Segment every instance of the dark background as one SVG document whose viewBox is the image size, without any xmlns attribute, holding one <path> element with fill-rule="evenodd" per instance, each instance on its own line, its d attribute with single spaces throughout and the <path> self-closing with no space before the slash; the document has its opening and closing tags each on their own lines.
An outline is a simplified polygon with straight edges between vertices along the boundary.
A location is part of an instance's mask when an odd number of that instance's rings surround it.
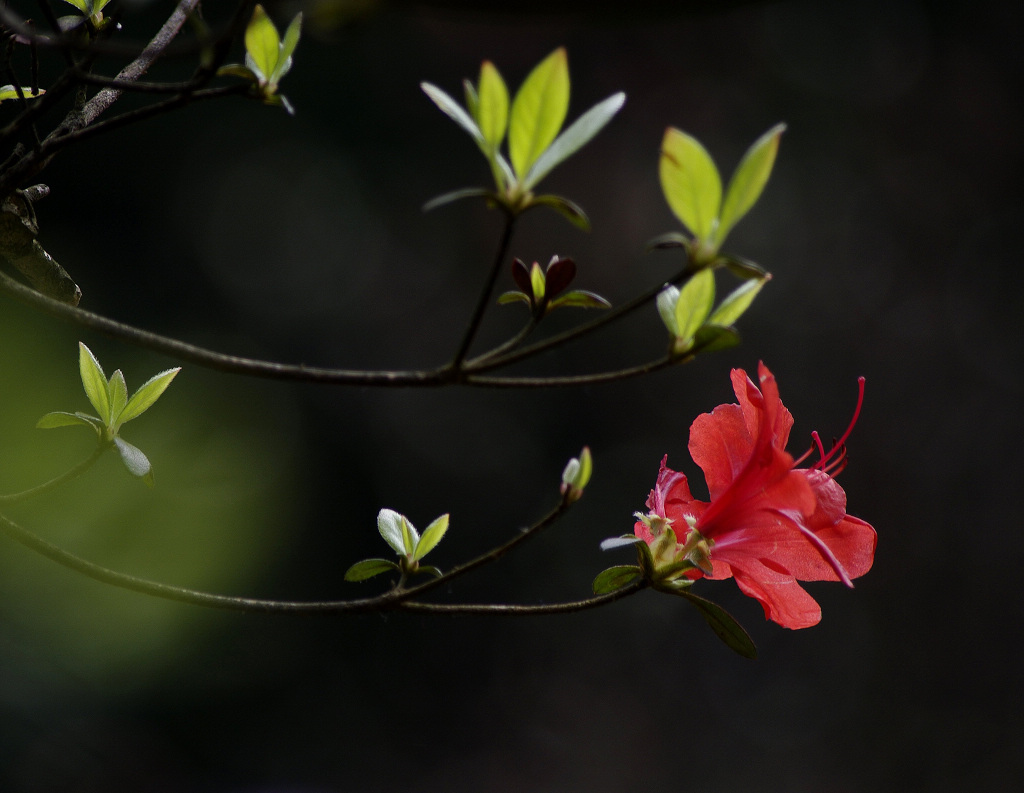
<svg viewBox="0 0 1024 793">
<path fill-rule="evenodd" d="M 727 175 L 751 141 L 779 120 L 789 124 L 763 200 L 731 235 L 727 249 L 762 263 L 775 277 L 740 323 L 743 345 L 637 381 L 556 391 L 406 390 L 324 387 L 244 380 L 187 366 L 157 408 L 124 432 L 154 460 L 158 487 L 148 492 L 109 460 L 48 502 L 10 513 L 48 538 L 112 568 L 214 591 L 291 599 L 365 596 L 381 586 L 340 580 L 351 561 L 386 553 L 374 526 L 380 506 L 403 511 L 421 528 L 448 510 L 452 529 L 431 558 L 445 568 L 506 539 L 554 504 L 563 463 L 589 443 L 597 466 L 588 494 L 560 524 L 509 558 L 457 583 L 443 599 L 540 602 L 581 597 L 602 567 L 630 561 L 628 552 L 601 553 L 599 540 L 630 530 L 665 453 L 702 488 L 685 446 L 693 417 L 731 399 L 729 368 L 769 364 L 796 419 L 791 451 L 842 432 L 855 405 L 857 375 L 867 377 L 867 399 L 842 478 L 851 512 L 879 530 L 875 568 L 850 591 L 832 583 L 807 586 L 824 608 L 820 626 L 795 633 L 774 625 L 728 581 L 699 586 L 747 625 L 761 652 L 753 663 L 731 654 L 685 603 L 649 592 L 592 613 L 516 620 L 398 615 L 311 619 L 220 614 L 106 589 L 5 541 L 0 547 L 0 781 L 3 791 L 212 791 L 228 793 L 324 793 L 328 791 L 1013 791 L 1024 774 L 1019 643 L 1021 369 L 1020 190 L 1023 131 L 1018 3 L 794 2 L 737 4 L 373 4 L 330 30 L 307 28 L 284 87 L 297 116 L 239 100 L 199 105 L 68 150 L 43 175 L 54 193 L 39 209 L 45 246 L 82 285 L 84 308 L 228 352 L 309 364 L 388 368 L 437 366 L 454 349 L 498 240 L 500 217 L 468 202 L 421 214 L 431 195 L 489 179 L 474 144 L 419 92 L 425 79 L 456 95 L 487 57 L 513 87 L 555 46 L 568 47 L 573 88 L 570 119 L 618 89 L 629 95 L 620 117 L 542 185 L 582 203 L 594 225 L 589 235 L 542 211 L 526 215 L 511 250 L 527 262 L 571 254 L 579 264 L 578 284 L 620 303 L 678 269 L 675 253 L 643 254 L 646 240 L 677 227 L 657 184 L 658 145 L 667 124 L 683 128 L 703 141 Z M 85 431 L 32 429 L 44 411 L 87 409 L 77 378 L 75 342 L 86 341 L 109 370 L 123 367 L 131 388 L 176 362 L 50 319 L 0 297 L 0 489 L 11 492 L 54 475 L 90 450 Z M 652 309 L 515 372 L 581 372 L 658 357 L 665 333 Z M 515 305 L 490 312 L 479 349 L 515 331 L 525 312 Z M 143 39 L 153 19 L 128 15 L 125 30 Z M 282 28 L 294 8 L 273 11 Z"/>
</svg>

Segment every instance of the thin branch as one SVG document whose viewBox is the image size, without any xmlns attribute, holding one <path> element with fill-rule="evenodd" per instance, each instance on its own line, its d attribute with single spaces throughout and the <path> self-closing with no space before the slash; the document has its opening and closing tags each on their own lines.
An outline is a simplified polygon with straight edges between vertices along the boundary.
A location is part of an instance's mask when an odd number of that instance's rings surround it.
<svg viewBox="0 0 1024 793">
<path fill-rule="evenodd" d="M 600 607 L 637 593 L 648 586 L 644 580 L 638 580 L 612 592 L 588 598 L 582 600 L 534 605 L 500 604 L 446 604 L 411 602 L 406 602 L 398 606 L 401 610 L 424 614 L 440 615 L 531 616 L 573 613 Z"/>
<path fill-rule="evenodd" d="M 511 213 L 505 213 L 505 223 L 497 251 L 489 273 L 461 343 L 450 365 L 451 369 L 460 369 L 479 328 L 488 305 L 498 276 L 507 254 L 514 228 L 516 217 Z"/>
<path fill-rule="evenodd" d="M 76 478 L 85 472 L 96 462 L 106 449 L 106 447 L 98 445 L 90 457 L 84 460 L 63 474 L 49 481 L 18 493 L 8 494 L 0 494 L 0 504 L 7 504 L 20 502 L 46 493 Z"/>
</svg>

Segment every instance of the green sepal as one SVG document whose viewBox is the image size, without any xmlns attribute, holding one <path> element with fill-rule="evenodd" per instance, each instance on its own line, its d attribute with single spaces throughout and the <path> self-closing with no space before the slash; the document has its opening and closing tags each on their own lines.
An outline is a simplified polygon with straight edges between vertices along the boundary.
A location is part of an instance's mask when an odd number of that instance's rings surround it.
<svg viewBox="0 0 1024 793">
<path fill-rule="evenodd" d="M 97 415 L 106 421 L 110 414 L 110 404 L 107 379 L 97 359 L 85 344 L 79 342 L 80 353 L 79 358 L 80 374 L 85 392 L 92 406 L 96 409 Z"/>
<path fill-rule="evenodd" d="M 422 207 L 422 211 L 427 212 L 444 205 L 467 198 L 471 198 L 482 197 L 491 201 L 499 201 L 498 197 L 492 191 L 482 188 L 462 188 L 438 196 L 426 202 Z"/>
<path fill-rule="evenodd" d="M 699 596 L 684 588 L 666 588 L 660 590 L 681 596 L 696 606 L 707 623 L 718 637 L 727 645 L 742 657 L 754 660 L 757 656 L 757 649 L 751 637 L 732 615 L 715 603 Z"/>
<path fill-rule="evenodd" d="M 609 122 L 625 103 L 626 95 L 621 92 L 609 97 L 597 104 L 582 115 L 552 142 L 537 159 L 523 179 L 522 188 L 528 191 L 553 169 L 593 139 Z"/>
<path fill-rule="evenodd" d="M 344 580 L 352 582 L 362 581 L 390 571 L 399 571 L 399 566 L 395 563 L 389 560 L 374 558 L 370 558 L 355 563 L 348 568 L 344 575 Z"/>
<path fill-rule="evenodd" d="M 777 124 L 762 136 L 748 149 L 731 179 L 722 204 L 719 224 L 716 237 L 717 244 L 721 245 L 732 228 L 758 200 L 767 182 L 773 167 L 779 145 L 781 135 L 786 128 L 786 124 Z"/>
<path fill-rule="evenodd" d="M 610 593 L 641 579 L 643 575 L 639 566 L 633 565 L 622 565 L 609 568 L 596 575 L 592 585 L 592 590 L 595 595 L 600 595 Z"/>
<path fill-rule="evenodd" d="M 710 269 L 703 269 L 694 274 L 679 290 L 679 295 L 673 310 L 676 328 L 675 334 L 678 339 L 686 341 L 691 339 L 710 314 L 714 303 L 715 293 L 714 272 Z"/>
<path fill-rule="evenodd" d="M 115 417 L 116 425 L 114 431 L 120 426 L 136 418 L 151 407 L 160 397 L 180 370 L 179 366 L 159 373 L 151 378 L 135 392 L 120 413 L 119 417 Z"/>
<path fill-rule="evenodd" d="M 659 170 L 661 184 L 669 207 L 686 228 L 701 242 L 710 242 L 715 234 L 722 193 L 721 180 L 717 169 L 709 154 L 695 138 L 675 128 L 668 128 L 663 139 Z"/>
<path fill-rule="evenodd" d="M 723 326 L 732 326 L 750 306 L 752 302 L 766 282 L 771 278 L 767 276 L 758 280 L 751 279 L 746 281 L 730 293 L 711 314 L 706 323 Z"/>
<path fill-rule="evenodd" d="M 534 206 L 547 206 L 560 214 L 577 227 L 585 231 L 590 231 L 590 222 L 583 209 L 577 204 L 569 199 L 561 196 L 547 194 L 531 198 L 527 208 Z"/>
<path fill-rule="evenodd" d="M 509 304 L 515 302 L 523 302 L 528 306 L 532 307 L 533 303 L 529 296 L 519 291 L 509 291 L 500 295 L 496 301 L 500 304 Z"/>
<path fill-rule="evenodd" d="M 412 557 L 413 561 L 417 561 L 421 559 L 428 553 L 438 544 L 445 534 L 448 528 L 450 515 L 446 513 L 433 521 L 423 532 L 417 543 Z"/>
<path fill-rule="evenodd" d="M 138 448 L 119 437 L 114 437 L 114 444 L 126 469 L 134 476 L 141 478 L 149 487 L 153 487 L 154 481 L 151 464 L 145 454 Z"/>
<path fill-rule="evenodd" d="M 515 96 L 511 107 L 508 133 L 511 164 L 519 180 L 524 180 L 533 165 L 555 139 L 565 119 L 568 110 L 570 87 L 566 49 L 561 47 L 548 56 L 530 72 Z"/>
<path fill-rule="evenodd" d="M 6 100 L 19 98 L 18 90 L 11 84 L 0 87 L 0 102 Z M 42 89 L 37 89 L 34 94 L 31 88 L 22 86 L 21 89 L 21 95 L 26 99 L 30 99 L 37 98 L 46 92 Z"/>
<path fill-rule="evenodd" d="M 599 295 L 585 290 L 574 290 L 560 296 L 548 304 L 548 310 L 565 306 L 606 309 L 611 308 L 612 304 L 607 300 Z"/>
</svg>

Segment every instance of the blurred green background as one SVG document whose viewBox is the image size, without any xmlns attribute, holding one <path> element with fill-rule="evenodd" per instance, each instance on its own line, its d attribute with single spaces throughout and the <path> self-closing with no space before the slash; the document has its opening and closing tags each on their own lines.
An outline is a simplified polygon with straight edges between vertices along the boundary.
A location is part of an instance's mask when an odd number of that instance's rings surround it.
<svg viewBox="0 0 1024 793">
<path fill-rule="evenodd" d="M 374 528 L 379 507 L 403 511 L 420 527 L 449 510 L 452 528 L 430 559 L 446 568 L 505 539 L 554 504 L 563 463 L 589 443 L 596 471 L 587 495 L 560 524 L 499 564 L 454 584 L 443 599 L 540 602 L 584 596 L 594 573 L 629 556 L 600 552 L 599 540 L 629 530 L 665 455 L 700 483 L 685 447 L 693 417 L 731 399 L 729 368 L 769 364 L 796 419 L 792 448 L 844 431 L 863 374 L 868 396 L 842 478 L 851 511 L 879 530 L 877 564 L 852 592 L 832 584 L 809 585 L 825 614 L 818 628 L 792 633 L 772 624 L 729 582 L 700 584 L 750 629 L 762 658 L 744 662 L 721 645 L 687 604 L 649 592 L 590 614 L 519 620 L 386 616 L 294 618 L 221 614 L 102 587 L 5 540 L 0 545 L 0 789 L 7 791 L 209 791 L 213 793 L 322 793 L 339 791 L 878 791 L 1015 790 L 1024 772 L 1019 651 L 1021 320 L 1019 253 L 1022 113 L 1019 4 L 992 2 L 563 3 L 319 3 L 283 87 L 297 116 L 236 99 L 201 105 L 85 143 L 56 159 L 42 176 L 53 192 L 39 208 L 43 243 L 83 287 L 82 307 L 226 352 L 315 365 L 394 368 L 442 364 L 458 341 L 498 239 L 500 217 L 468 202 L 421 214 L 427 198 L 490 178 L 474 144 L 419 91 L 425 79 L 455 94 L 488 58 L 514 87 L 555 46 L 567 46 L 573 85 L 570 119 L 616 90 L 628 93 L 627 106 L 599 137 L 543 183 L 584 206 L 595 228 L 586 235 L 553 214 L 529 213 L 511 251 L 528 262 L 568 254 L 579 263 L 578 285 L 620 302 L 676 272 L 676 253 L 643 254 L 647 239 L 677 227 L 657 184 L 658 145 L 667 124 L 699 137 L 727 174 L 753 139 L 780 120 L 789 125 L 764 199 L 730 236 L 728 249 L 762 263 L 775 277 L 740 324 L 744 345 L 638 381 L 557 391 L 406 390 L 324 387 L 238 379 L 187 365 L 158 405 L 124 433 L 153 460 L 158 486 L 149 492 L 109 459 L 58 495 L 9 513 L 51 540 L 107 567 L 210 591 L 289 599 L 364 596 L 379 586 L 340 580 L 350 562 L 387 551 Z M 55 475 L 91 451 L 86 429 L 33 430 L 43 412 L 88 408 L 77 374 L 77 341 L 87 342 L 108 371 L 123 368 L 130 390 L 176 362 L 56 321 L 0 296 L 0 491 L 13 492 Z M 562 373 L 654 358 L 664 350 L 664 331 L 653 309 L 514 371 Z M 522 306 L 490 312 L 479 348 L 519 328 Z M 123 21 L 128 37 L 144 39 L 165 3 L 135 4 Z M 299 5 L 268 6 L 281 26 Z"/>
</svg>

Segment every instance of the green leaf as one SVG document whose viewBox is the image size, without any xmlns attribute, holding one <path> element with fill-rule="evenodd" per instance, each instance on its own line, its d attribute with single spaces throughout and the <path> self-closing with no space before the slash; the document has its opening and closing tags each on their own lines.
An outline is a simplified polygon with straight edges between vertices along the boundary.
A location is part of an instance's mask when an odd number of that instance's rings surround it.
<svg viewBox="0 0 1024 793">
<path fill-rule="evenodd" d="M 159 373 L 151 378 L 134 393 L 117 420 L 118 427 L 139 416 L 155 403 L 163 393 L 180 370 L 179 366 Z"/>
<path fill-rule="evenodd" d="M 579 459 L 580 461 L 580 470 L 573 483 L 575 487 L 581 490 L 587 486 L 591 478 L 593 469 L 592 456 L 588 446 L 584 446 L 581 451 Z"/>
<path fill-rule="evenodd" d="M 251 19 L 246 29 L 244 38 L 247 53 L 251 60 L 250 64 L 255 72 L 263 79 L 269 81 L 277 65 L 280 51 L 280 39 L 276 28 L 261 5 L 257 4 L 254 9 Z"/>
<path fill-rule="evenodd" d="M 540 268 L 539 264 L 535 262 L 530 269 L 530 276 L 532 293 L 534 302 L 539 304 L 543 300 L 546 290 L 546 277 L 544 271 Z"/>
<path fill-rule="evenodd" d="M 711 352 L 734 347 L 740 343 L 740 338 L 734 328 L 710 323 L 705 323 L 695 334 L 689 349 L 693 352 Z"/>
<path fill-rule="evenodd" d="M 747 309 L 769 278 L 769 277 L 757 280 L 747 280 L 727 296 L 708 318 L 708 323 L 726 326 L 732 326 Z"/>
<path fill-rule="evenodd" d="M 114 427 L 118 417 L 124 409 L 127 402 L 127 389 L 124 376 L 119 368 L 113 374 L 108 383 L 108 397 L 110 405 L 110 415 L 107 421 L 108 426 Z"/>
<path fill-rule="evenodd" d="M 447 530 L 449 523 L 449 514 L 444 514 L 436 519 L 425 529 L 416 546 L 413 558 L 414 561 L 421 559 L 434 548 L 443 537 Z"/>
<path fill-rule="evenodd" d="M 405 555 L 411 559 L 420 540 L 420 535 L 411 522 L 403 515 L 401 518 L 401 525 L 402 539 Z"/>
<path fill-rule="evenodd" d="M 102 433 L 103 423 L 97 418 L 78 413 L 58 412 L 49 413 L 40 418 L 36 425 L 36 428 L 54 428 L 66 426 L 83 425 L 91 427 L 99 433 Z"/>
<path fill-rule="evenodd" d="M 600 595 L 610 593 L 636 581 L 642 577 L 642 570 L 636 565 L 624 565 L 608 568 L 597 575 L 592 584 L 592 590 L 595 595 Z"/>
<path fill-rule="evenodd" d="M 401 514 L 389 509 L 381 509 L 377 519 L 378 529 L 382 537 L 397 554 L 402 555 L 406 553 L 403 537 L 403 523 L 404 519 Z"/>
<path fill-rule="evenodd" d="M 553 52 L 531 71 L 517 93 L 512 103 L 509 126 L 509 150 L 512 166 L 519 179 L 523 181 L 529 170 L 556 137 L 565 119 L 568 110 L 570 87 L 566 49 L 560 48 Z"/>
<path fill-rule="evenodd" d="M 519 291 L 508 291 L 499 296 L 497 300 L 498 304 L 509 304 L 515 302 L 522 302 L 532 307 L 532 302 L 529 296 Z"/>
<path fill-rule="evenodd" d="M 451 97 L 441 89 L 428 82 L 421 82 L 421 88 L 438 107 L 443 112 L 470 134 L 480 147 L 486 144 L 483 134 L 477 124 L 463 108 Z"/>
<path fill-rule="evenodd" d="M 581 148 L 600 132 L 625 103 L 626 95 L 620 92 L 604 100 L 586 112 L 552 142 L 550 146 L 539 156 L 523 180 L 523 189 L 529 190 L 553 169 Z"/>
<path fill-rule="evenodd" d="M 729 183 L 722 206 L 720 224 L 716 236 L 720 246 L 730 230 L 754 204 L 760 196 L 771 173 L 778 149 L 781 135 L 786 128 L 785 124 L 777 124 L 758 139 L 745 154 Z"/>
<path fill-rule="evenodd" d="M 664 136 L 659 167 L 660 179 L 664 194 L 671 210 L 690 232 L 701 241 L 710 241 L 714 235 L 717 218 L 721 203 L 721 182 L 716 166 L 703 146 L 694 138 L 676 128 L 668 128 Z"/>
<path fill-rule="evenodd" d="M 82 13 L 87 15 L 91 13 L 92 0 L 66 0 L 64 1 L 81 11 Z"/>
<path fill-rule="evenodd" d="M 754 262 L 737 256 L 719 256 L 717 262 L 722 264 L 731 272 L 738 277 L 744 279 L 763 279 L 771 276 L 770 274 L 760 266 Z"/>
<path fill-rule="evenodd" d="M 100 418 L 106 421 L 110 414 L 110 406 L 107 379 L 97 359 L 85 344 L 79 343 L 80 352 L 79 361 L 81 378 L 86 395 Z"/>
<path fill-rule="evenodd" d="M 278 63 L 270 79 L 271 83 L 277 84 L 291 68 L 292 61 L 291 57 L 297 46 L 300 36 L 303 16 L 301 12 L 294 17 L 286 31 L 280 47 L 278 58 Z"/>
<path fill-rule="evenodd" d="M 496 149 L 505 137 L 508 123 L 509 105 L 509 95 L 503 79 L 494 65 L 489 61 L 483 61 L 480 71 L 477 108 L 474 116 L 484 139 L 491 149 Z"/>
<path fill-rule="evenodd" d="M 217 76 L 232 76 L 244 78 L 254 83 L 258 83 L 260 78 L 248 67 L 241 64 L 231 64 L 220 67 L 217 71 Z"/>
<path fill-rule="evenodd" d="M 546 206 L 556 211 L 576 226 L 584 231 L 590 231 L 590 223 L 583 209 L 569 199 L 555 195 L 543 195 L 534 197 L 530 201 L 529 206 Z"/>
<path fill-rule="evenodd" d="M 142 478 L 148 486 L 152 487 L 154 483 L 151 464 L 145 454 L 138 448 L 119 437 L 114 437 L 114 443 L 123 463 L 129 472 L 134 476 Z"/>
<path fill-rule="evenodd" d="M 611 303 L 607 300 L 599 295 L 585 290 L 573 290 L 557 298 L 549 303 L 549 309 L 552 309 L 565 306 L 591 308 L 597 308 L 606 309 L 611 308 Z"/>
<path fill-rule="evenodd" d="M 677 330 L 676 337 L 685 340 L 692 338 L 712 310 L 715 294 L 714 272 L 708 268 L 697 272 L 680 288 L 679 297 L 674 308 L 674 314 Z"/>
<path fill-rule="evenodd" d="M 18 99 L 19 97 L 17 89 L 13 85 L 9 84 L 0 87 L 0 102 L 11 99 Z M 31 88 L 22 86 L 21 89 L 22 96 L 26 99 L 30 99 L 37 98 L 46 92 L 42 89 L 37 89 L 34 94 Z"/>
<path fill-rule="evenodd" d="M 362 581 L 386 572 L 399 570 L 398 565 L 388 560 L 373 558 L 360 561 L 350 566 L 344 576 L 344 580 L 352 582 Z"/>
<path fill-rule="evenodd" d="M 757 649 L 752 639 L 742 626 L 724 609 L 711 601 L 698 596 L 685 589 L 678 589 L 671 592 L 687 599 L 698 608 L 705 620 L 719 638 L 740 655 L 749 659 L 755 659 L 757 655 Z"/>
<path fill-rule="evenodd" d="M 464 78 L 463 82 L 464 94 L 467 109 L 469 114 L 479 126 L 479 97 L 476 88 L 470 80 Z"/>
<path fill-rule="evenodd" d="M 443 573 L 438 567 L 434 566 L 429 566 L 423 565 L 418 568 L 417 573 L 425 573 L 433 576 L 437 578 L 441 577 Z"/>
<path fill-rule="evenodd" d="M 645 252 L 649 253 L 654 250 L 659 249 L 680 248 L 686 248 L 690 243 L 690 238 L 679 232 L 670 232 L 656 236 L 648 241 L 645 246 Z"/>
</svg>

